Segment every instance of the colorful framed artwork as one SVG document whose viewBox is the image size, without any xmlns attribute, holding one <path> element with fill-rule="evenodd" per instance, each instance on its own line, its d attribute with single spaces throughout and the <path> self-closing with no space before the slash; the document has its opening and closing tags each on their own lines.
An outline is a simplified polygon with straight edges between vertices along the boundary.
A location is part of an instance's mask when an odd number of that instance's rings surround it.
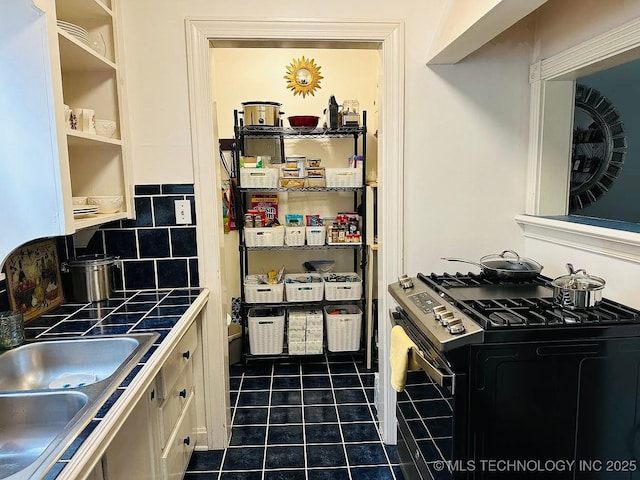
<svg viewBox="0 0 640 480">
<path fill-rule="evenodd" d="M 55 240 L 49 239 L 28 243 L 15 250 L 8 258 L 5 264 L 5 271 L 10 309 L 23 312 L 25 322 L 41 315 L 62 303 L 63 296 L 57 250 Z"/>
</svg>

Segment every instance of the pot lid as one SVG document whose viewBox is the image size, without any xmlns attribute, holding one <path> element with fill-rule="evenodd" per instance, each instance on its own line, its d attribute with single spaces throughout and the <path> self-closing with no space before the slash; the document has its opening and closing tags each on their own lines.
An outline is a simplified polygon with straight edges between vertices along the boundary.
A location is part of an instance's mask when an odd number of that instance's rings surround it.
<svg viewBox="0 0 640 480">
<path fill-rule="evenodd" d="M 117 261 L 117 257 L 112 255 L 98 254 L 91 254 L 87 255 L 83 255 L 72 258 L 68 261 L 69 266 L 91 266 L 106 265 L 114 263 Z"/>
<path fill-rule="evenodd" d="M 575 270 L 572 264 L 568 263 L 566 266 L 570 274 L 555 278 L 552 282 L 553 286 L 565 289 L 574 290 L 593 291 L 603 289 L 606 283 L 603 278 L 587 274 L 586 269 L 581 269 Z"/>
<path fill-rule="evenodd" d="M 519 256 L 515 251 L 510 250 L 506 250 L 499 254 L 486 255 L 479 260 L 483 268 L 494 270 L 511 271 L 536 272 L 540 272 L 543 267 L 537 262 L 533 260 Z"/>
<path fill-rule="evenodd" d="M 242 102 L 243 107 L 244 106 L 249 105 L 263 105 L 278 106 L 278 107 L 282 105 L 281 103 L 269 101 L 248 101 L 246 102 Z"/>
<path fill-rule="evenodd" d="M 553 280 L 552 285 L 561 288 L 569 290 L 594 291 L 603 289 L 605 285 L 605 280 L 599 277 L 588 275 L 568 275 L 560 277 Z"/>
</svg>

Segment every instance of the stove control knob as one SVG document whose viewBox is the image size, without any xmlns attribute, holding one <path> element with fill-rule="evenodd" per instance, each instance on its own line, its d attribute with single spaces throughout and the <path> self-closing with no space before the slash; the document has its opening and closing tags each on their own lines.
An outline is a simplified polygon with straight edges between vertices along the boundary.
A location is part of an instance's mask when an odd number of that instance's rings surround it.
<svg viewBox="0 0 640 480">
<path fill-rule="evenodd" d="M 442 306 L 443 305 L 438 305 L 432 309 L 434 314 L 437 321 L 440 321 L 442 315 L 447 312 L 446 307 Z"/>
<path fill-rule="evenodd" d="M 454 316 L 453 312 L 445 312 L 440 315 L 440 320 L 439 318 L 441 325 L 442 325 L 446 327 L 451 322 L 454 320 Z"/>
<path fill-rule="evenodd" d="M 434 307 L 433 307 L 432 311 L 433 311 L 435 318 L 437 322 L 440 322 L 441 316 L 442 314 L 446 312 L 446 307 L 442 306 L 443 305 L 439 305 Z"/>
<path fill-rule="evenodd" d="M 413 282 L 411 278 L 406 275 L 403 275 L 399 277 L 399 284 L 402 289 L 406 290 L 414 287 Z"/>
<path fill-rule="evenodd" d="M 464 332 L 465 328 L 461 320 L 457 318 L 455 320 L 450 322 L 447 326 L 448 331 L 453 335 L 460 334 Z"/>
</svg>

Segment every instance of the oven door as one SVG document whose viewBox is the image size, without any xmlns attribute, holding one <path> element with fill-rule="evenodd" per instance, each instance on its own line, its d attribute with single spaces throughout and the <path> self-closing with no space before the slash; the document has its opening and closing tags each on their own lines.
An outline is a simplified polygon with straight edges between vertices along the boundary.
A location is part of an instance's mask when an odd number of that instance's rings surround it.
<svg viewBox="0 0 640 480">
<path fill-rule="evenodd" d="M 457 436 L 462 442 L 454 440 L 460 427 L 464 427 L 464 416 L 457 418 L 456 404 L 464 399 L 466 375 L 455 373 L 447 358 L 440 354 L 419 332 L 405 312 L 399 309 L 391 312 L 391 323 L 402 326 L 409 337 L 418 346 L 417 350 L 411 349 L 410 353 L 421 369 L 408 372 L 405 390 L 398 393 L 396 411 L 398 434 L 398 451 L 402 470 L 406 480 L 447 480 L 463 478 L 458 467 L 458 462 L 454 461 L 464 447 L 464 434 Z"/>
</svg>

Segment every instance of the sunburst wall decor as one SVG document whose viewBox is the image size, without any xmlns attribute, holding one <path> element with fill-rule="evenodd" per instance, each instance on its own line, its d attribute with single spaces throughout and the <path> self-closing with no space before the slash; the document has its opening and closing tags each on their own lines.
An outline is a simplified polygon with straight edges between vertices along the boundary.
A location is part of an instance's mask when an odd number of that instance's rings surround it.
<svg viewBox="0 0 640 480">
<path fill-rule="evenodd" d="M 301 59 L 293 59 L 292 63 L 286 67 L 288 72 L 284 77 L 288 82 L 286 87 L 293 91 L 294 96 L 301 94 L 303 98 L 308 94 L 313 95 L 315 90 L 321 88 L 319 84 L 321 79 L 323 78 L 320 74 L 320 67 L 315 64 L 314 59 L 306 59 L 303 55 Z"/>
</svg>

